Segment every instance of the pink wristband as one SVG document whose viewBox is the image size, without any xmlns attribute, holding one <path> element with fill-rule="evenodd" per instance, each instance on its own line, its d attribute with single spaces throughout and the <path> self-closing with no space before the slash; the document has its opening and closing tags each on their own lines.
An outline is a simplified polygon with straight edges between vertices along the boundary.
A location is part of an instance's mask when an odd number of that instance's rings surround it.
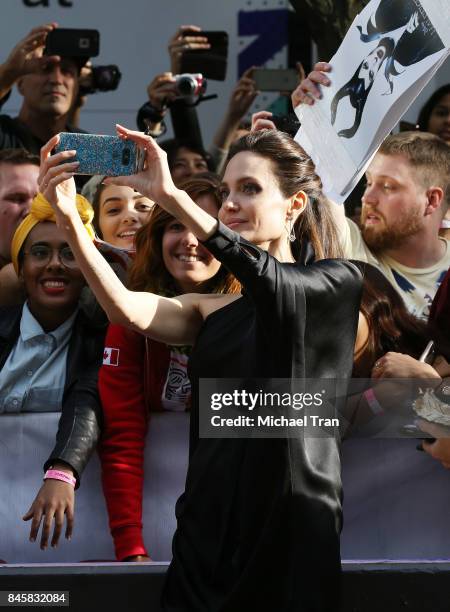
<svg viewBox="0 0 450 612">
<path fill-rule="evenodd" d="M 375 415 L 379 415 L 384 413 L 384 410 L 376 398 L 373 388 L 368 388 L 363 394 L 363 396 L 367 402 L 370 408 Z"/>
<path fill-rule="evenodd" d="M 75 487 L 76 483 L 76 478 L 73 476 L 62 471 L 57 470 L 53 469 L 50 469 L 45 473 L 44 480 L 49 479 L 54 479 L 62 481 L 72 485 Z"/>
</svg>

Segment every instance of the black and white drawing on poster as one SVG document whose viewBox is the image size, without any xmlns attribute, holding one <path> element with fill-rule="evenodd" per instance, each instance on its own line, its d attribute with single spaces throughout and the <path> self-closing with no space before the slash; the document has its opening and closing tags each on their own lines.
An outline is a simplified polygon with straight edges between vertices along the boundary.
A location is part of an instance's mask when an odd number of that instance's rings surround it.
<svg viewBox="0 0 450 612">
<path fill-rule="evenodd" d="M 348 95 L 351 106 L 356 110 L 351 126 L 338 132 L 341 137 L 352 138 L 359 128 L 367 99 L 377 78 L 384 78 L 387 89 L 382 95 L 389 95 L 393 93 L 395 77 L 397 77 L 410 67 L 431 55 L 443 49 L 444 45 L 418 0 L 380 0 L 378 7 L 373 12 L 364 26 L 355 24 L 360 40 L 371 49 L 365 56 L 350 79 L 335 93 L 330 106 L 332 124 L 335 124 L 338 106 L 341 99 Z"/>
<path fill-rule="evenodd" d="M 450 52 L 450 14 L 448 0 L 371 0 L 353 22 L 337 52 L 330 61 L 332 68 L 330 75 L 331 87 L 322 87 L 322 99 L 312 106 L 300 105 L 296 112 L 302 124 L 296 139 L 311 156 L 321 177 L 325 192 L 337 202 L 343 202 L 364 171 L 382 141 L 393 128 Z"/>
</svg>

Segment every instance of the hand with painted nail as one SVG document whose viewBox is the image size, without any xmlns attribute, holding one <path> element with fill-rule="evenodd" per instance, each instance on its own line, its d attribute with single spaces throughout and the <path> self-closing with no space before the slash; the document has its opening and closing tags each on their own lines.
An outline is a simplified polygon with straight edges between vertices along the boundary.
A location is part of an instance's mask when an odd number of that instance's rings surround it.
<svg viewBox="0 0 450 612">
<path fill-rule="evenodd" d="M 66 520 L 65 538 L 70 540 L 73 531 L 74 519 L 74 499 L 75 497 L 73 485 L 59 480 L 47 479 L 40 489 L 28 511 L 23 517 L 24 521 L 32 520 L 29 538 L 31 542 L 35 542 L 42 522 L 42 528 L 40 546 L 43 550 L 47 548 L 52 528 L 53 520 L 54 524 L 53 535 L 51 541 L 51 547 L 57 547 L 64 525 L 64 516 Z M 66 467 L 58 467 L 58 469 L 63 469 L 72 475 L 73 471 Z"/>
<path fill-rule="evenodd" d="M 322 97 L 321 86 L 329 86 L 331 82 L 327 75 L 332 69 L 331 64 L 324 62 L 319 62 L 315 64 L 314 69 L 307 77 L 303 79 L 298 87 L 294 91 L 291 96 L 292 104 L 294 109 L 300 104 L 306 104 L 312 106 L 316 99 L 320 99 Z"/>
</svg>

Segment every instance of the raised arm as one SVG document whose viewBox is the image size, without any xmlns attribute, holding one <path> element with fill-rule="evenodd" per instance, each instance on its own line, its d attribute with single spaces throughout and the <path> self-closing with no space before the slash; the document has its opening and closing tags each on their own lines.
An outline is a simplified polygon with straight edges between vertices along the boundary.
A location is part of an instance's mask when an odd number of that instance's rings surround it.
<svg viewBox="0 0 450 612">
<path fill-rule="evenodd" d="M 150 197 L 168 212 L 193 231 L 199 240 L 205 240 L 215 233 L 217 226 L 217 220 L 197 205 L 186 193 L 175 186 L 170 173 L 166 152 L 161 149 L 153 138 L 136 131 L 129 130 L 117 124 L 117 133 L 121 138 L 133 141 L 145 152 L 146 160 L 146 166 L 144 170 L 134 175 L 106 178 L 104 182 L 108 184 L 123 185 L 128 186 Z"/>
<path fill-rule="evenodd" d="M 54 209 L 58 226 L 63 231 L 70 246 L 87 281 L 111 322 L 124 325 L 166 343 L 173 344 L 192 344 L 203 321 L 198 305 L 200 295 L 190 294 L 175 298 L 167 298 L 148 293 L 127 291 L 108 264 L 94 246 L 86 231 L 78 214 L 75 204 L 76 194 L 73 173 L 77 166 L 77 162 L 67 162 L 67 159 L 75 155 L 75 151 L 68 151 L 50 156 L 50 151 L 58 144 L 59 135 L 51 139 L 41 150 L 41 171 L 39 179 L 40 190 L 44 196 Z"/>
<path fill-rule="evenodd" d="M 18 42 L 12 50 L 4 63 L 0 65 L 0 99 L 5 97 L 20 78 L 27 74 L 39 71 L 47 64 L 57 61 L 60 58 L 56 56 L 45 56 L 43 53 L 48 33 L 58 26 L 53 22 L 33 28 L 27 36 Z"/>
</svg>

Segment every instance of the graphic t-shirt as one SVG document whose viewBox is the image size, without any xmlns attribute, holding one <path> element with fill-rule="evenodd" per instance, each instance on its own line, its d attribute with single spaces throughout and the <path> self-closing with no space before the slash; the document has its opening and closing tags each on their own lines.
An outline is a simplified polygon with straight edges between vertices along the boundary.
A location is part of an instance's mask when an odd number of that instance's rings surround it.
<svg viewBox="0 0 450 612">
<path fill-rule="evenodd" d="M 446 246 L 445 254 L 439 261 L 427 268 L 413 268 L 403 265 L 386 255 L 378 256 L 372 253 L 364 241 L 359 227 L 351 219 L 346 219 L 342 241 L 345 257 L 367 262 L 379 268 L 402 297 L 409 311 L 417 317 L 427 320 L 432 301 L 450 266 L 450 244 L 448 240 L 442 239 Z"/>
<path fill-rule="evenodd" d="M 170 354 L 169 364 L 166 381 L 163 389 L 161 401 L 162 406 L 165 410 L 178 411 L 185 411 L 190 402 L 191 388 L 191 384 L 187 373 L 188 355 L 172 348 Z"/>
</svg>

